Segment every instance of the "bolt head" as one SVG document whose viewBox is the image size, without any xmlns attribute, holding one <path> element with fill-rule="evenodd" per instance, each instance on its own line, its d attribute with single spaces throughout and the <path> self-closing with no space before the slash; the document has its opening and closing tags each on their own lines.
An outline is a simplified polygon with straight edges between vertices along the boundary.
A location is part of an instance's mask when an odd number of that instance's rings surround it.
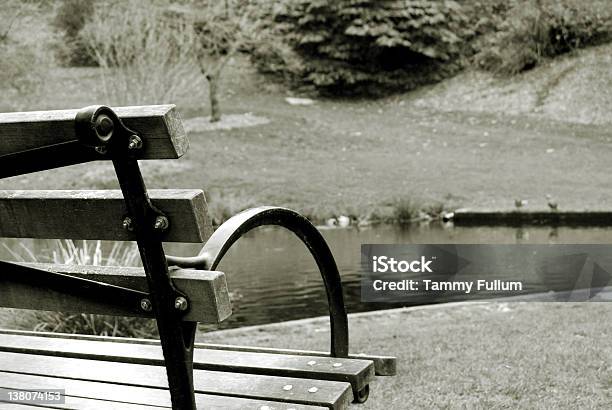
<svg viewBox="0 0 612 410">
<path fill-rule="evenodd" d="M 95 119 L 94 129 L 98 138 L 102 142 L 106 142 L 112 137 L 114 129 L 114 124 L 111 118 L 106 115 L 102 114 Z"/>
<path fill-rule="evenodd" d="M 183 311 L 187 310 L 188 306 L 188 302 L 184 297 L 180 296 L 175 299 L 175 309 L 182 311 Z"/>
<path fill-rule="evenodd" d="M 150 312 L 152 309 L 152 305 L 150 300 L 145 298 L 140 301 L 140 306 L 143 311 Z"/>
<path fill-rule="evenodd" d="M 133 222 L 131 218 L 129 217 L 125 217 L 123 220 L 122 225 L 125 230 L 129 231 L 133 231 L 134 227 L 133 226 Z"/>
<path fill-rule="evenodd" d="M 164 216 L 157 216 L 155 220 L 154 227 L 155 231 L 164 231 L 168 228 L 169 224 L 169 223 L 168 219 Z"/>
</svg>

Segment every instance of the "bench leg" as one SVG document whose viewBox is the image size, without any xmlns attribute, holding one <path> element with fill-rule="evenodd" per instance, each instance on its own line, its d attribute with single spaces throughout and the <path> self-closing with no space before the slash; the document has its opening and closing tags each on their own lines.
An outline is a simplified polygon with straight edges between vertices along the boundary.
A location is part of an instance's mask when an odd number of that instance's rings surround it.
<svg viewBox="0 0 612 410">
<path fill-rule="evenodd" d="M 182 317 L 188 308 L 188 299 L 174 287 L 168 273 L 168 268 L 160 235 L 155 226 L 159 214 L 149 201 L 136 160 L 126 159 L 122 161 L 113 161 L 127 205 L 128 210 L 133 221 L 139 250 L 148 282 L 153 312 L 154 311 L 165 361 L 173 409 L 196 409 L 193 385 L 193 346 L 197 324 L 193 322 L 183 322 Z M 141 178 L 133 178 L 136 174 Z"/>
<path fill-rule="evenodd" d="M 139 240 L 138 245 L 148 279 L 149 288 L 163 352 L 173 409 L 195 409 L 195 400 L 193 384 L 193 348 L 197 324 L 193 322 L 182 321 L 175 304 L 176 297 L 169 276 L 161 242 L 157 243 L 149 243 L 155 241 Z"/>
</svg>

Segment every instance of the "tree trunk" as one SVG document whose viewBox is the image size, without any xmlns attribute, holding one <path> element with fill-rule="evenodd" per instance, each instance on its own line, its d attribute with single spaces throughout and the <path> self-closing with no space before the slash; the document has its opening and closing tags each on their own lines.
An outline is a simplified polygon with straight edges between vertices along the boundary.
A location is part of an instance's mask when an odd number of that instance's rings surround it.
<svg viewBox="0 0 612 410">
<path fill-rule="evenodd" d="M 209 85 L 209 95 L 210 105 L 211 109 L 210 122 L 217 122 L 221 120 L 221 112 L 219 98 L 219 87 L 220 73 L 215 73 L 206 75 Z"/>
</svg>

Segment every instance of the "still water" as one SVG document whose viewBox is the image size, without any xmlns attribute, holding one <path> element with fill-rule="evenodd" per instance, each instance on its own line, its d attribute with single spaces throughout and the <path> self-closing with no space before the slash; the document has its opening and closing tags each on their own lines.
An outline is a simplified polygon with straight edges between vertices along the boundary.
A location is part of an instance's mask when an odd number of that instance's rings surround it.
<svg viewBox="0 0 612 410">
<path fill-rule="evenodd" d="M 284 321 L 328 314 L 326 298 L 321 279 L 315 264 L 304 245 L 289 232 L 279 228 L 262 227 L 252 231 L 236 243 L 224 258 L 217 269 L 226 273 L 233 304 L 233 314 L 221 327 L 228 328 Z M 332 250 L 342 276 L 346 305 L 349 313 L 420 304 L 417 298 L 413 303 L 394 304 L 361 303 L 359 277 L 361 244 L 396 244 L 459 243 L 476 244 L 553 243 L 578 244 L 591 243 L 612 244 L 612 228 L 538 227 L 457 227 L 429 224 L 421 226 L 402 226 L 382 225 L 364 228 L 322 229 L 322 233 Z M 199 245 L 166 244 L 166 253 L 184 256 L 197 254 Z M 30 241 L 25 244 L 38 252 L 47 253 L 50 247 L 49 242 Z M 5 240 L 5 244 L 23 255 L 17 240 Z M 15 255 L 2 246 L 0 257 L 13 260 Z M 436 302 L 444 302 L 443 297 Z"/>
<path fill-rule="evenodd" d="M 259 228 L 237 242 L 217 268 L 226 273 L 229 288 L 232 292 L 234 314 L 223 327 L 233 327 L 282 321 L 328 314 L 326 298 L 321 279 L 315 264 L 304 245 L 290 233 L 278 228 Z M 504 244 L 525 243 L 565 243 L 569 244 L 590 243 L 612 243 L 612 228 L 531 227 L 527 228 L 493 227 L 451 227 L 435 224 L 407 227 L 383 225 L 357 229 L 323 229 L 322 233 L 332 250 L 342 276 L 346 305 L 349 313 L 413 305 L 420 302 L 398 304 L 362 303 L 360 299 L 360 245 L 367 243 L 392 244 L 463 243 Z M 180 249 L 180 253 L 189 254 L 189 250 Z M 442 297 L 437 302 L 446 302 Z"/>
</svg>

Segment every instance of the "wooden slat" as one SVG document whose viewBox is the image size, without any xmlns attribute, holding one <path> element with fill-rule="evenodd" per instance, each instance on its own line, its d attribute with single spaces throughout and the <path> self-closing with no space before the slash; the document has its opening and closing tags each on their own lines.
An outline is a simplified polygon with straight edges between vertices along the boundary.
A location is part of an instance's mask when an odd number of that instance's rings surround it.
<svg viewBox="0 0 612 410">
<path fill-rule="evenodd" d="M 305 356 L 330 358 L 330 352 L 290 349 L 284 349 L 248 346 L 227 345 L 203 343 L 196 343 L 196 348 L 199 349 L 203 348 L 234 352 L 247 352 Z M 351 359 L 371 361 L 374 365 L 375 375 L 380 376 L 392 376 L 396 375 L 397 369 L 397 358 L 392 356 L 365 354 L 367 353 L 358 353 L 356 354 L 349 354 L 348 358 Z"/>
<path fill-rule="evenodd" d="M 159 341 L 154 339 L 147 339 L 99 336 L 55 333 L 49 332 L 37 332 L 17 330 L 0 329 L 0 333 L 20 335 L 42 336 L 53 338 L 66 338 L 80 340 L 105 341 L 109 342 L 139 344 L 159 345 Z M 264 347 L 246 346 L 213 344 L 209 343 L 195 343 L 196 349 L 211 349 L 229 351 L 254 352 L 281 354 L 304 356 L 331 357 L 329 352 L 305 350 L 269 348 Z M 392 356 L 377 355 L 359 353 L 348 355 L 352 359 L 359 359 L 373 361 L 375 368 L 375 374 L 378 376 L 394 376 L 397 372 L 397 358 Z"/>
<path fill-rule="evenodd" d="M 332 358 L 328 357 L 306 356 L 214 350 L 210 349 L 196 349 L 194 353 L 194 368 L 200 369 L 241 373 L 257 374 L 325 380 L 346 381 L 350 383 L 354 391 L 360 391 L 374 378 L 374 368 L 372 362 L 364 360 Z M 70 339 L 53 339 L 42 337 L 0 334 L 0 351 L 67 357 L 157 365 L 163 365 L 163 355 L 159 346 L 127 343 L 116 343 Z"/>
<path fill-rule="evenodd" d="M 42 407 L 36 406 L 34 406 L 23 404 L 10 403 L 2 402 L 2 407 L 3 409 L 12 410 L 40 410 L 41 408 Z"/>
<path fill-rule="evenodd" d="M 94 400 L 91 401 L 99 407 L 89 407 L 96 410 L 118 405 L 122 403 L 127 403 L 170 408 L 171 404 L 169 392 L 165 389 L 129 386 L 119 384 L 95 382 L 15 373 L 0 372 L 0 386 L 10 389 L 64 389 L 67 397 L 77 397 Z M 196 394 L 196 401 L 198 408 L 226 410 L 260 409 L 266 406 L 270 409 L 281 410 L 293 409 L 298 410 L 312 410 L 323 409 L 323 407 L 239 398 L 200 394 Z M 106 400 L 103 404 L 97 400 Z"/>
<path fill-rule="evenodd" d="M 0 237 L 29 238 L 56 238 L 113 240 L 128 241 L 135 240 L 135 234 L 124 229 L 122 223 L 127 212 L 124 200 L 120 190 L 4 190 L 0 194 Z M 167 215 L 170 223 L 168 230 L 162 235 L 165 242 L 189 242 L 200 243 L 206 241 L 212 232 L 212 225 L 208 215 L 205 197 L 201 190 L 177 189 L 150 190 L 149 195 L 154 205 Z"/>
<path fill-rule="evenodd" d="M 102 409 L 125 410 L 151 410 L 151 406 L 130 403 L 126 403 L 106 400 L 92 399 L 75 396 L 64 396 L 64 403 L 54 403 L 50 402 L 43 404 L 37 404 L 35 408 L 48 408 L 92 410 Z M 12 389 L 0 386 L 0 394 L 10 391 Z M 4 403 L 0 401 L 0 408 L 4 408 Z M 22 405 L 27 405 L 28 402 L 22 402 Z"/>
<path fill-rule="evenodd" d="M 66 143 L 77 141 L 74 121 L 76 114 L 79 110 L 60 110 L 52 111 L 0 113 L 0 156 L 37 148 L 53 144 Z M 180 116 L 173 105 L 150 106 L 118 107 L 113 109 L 127 127 L 139 133 L 144 142 L 144 146 L 141 159 L 151 159 L 180 158 L 188 148 L 188 140 Z"/>
<path fill-rule="evenodd" d="M 350 384 L 343 382 L 315 380 L 200 370 L 194 370 L 194 391 L 198 393 L 220 395 L 253 399 L 296 403 L 300 404 L 322 406 L 333 409 L 342 409 L 347 408 L 352 398 Z M 3 352 L 0 355 L 0 371 L 93 381 L 157 388 L 168 388 L 165 367 L 158 366 L 100 361 Z"/>
<path fill-rule="evenodd" d="M 189 297 L 191 308 L 184 316 L 184 320 L 195 321 L 203 323 L 218 323 L 231 316 L 231 304 L 225 276 L 222 272 L 179 269 L 171 269 L 170 274 L 175 286 Z M 2 281 L 2 272 L 0 272 L 0 306 L 25 309 L 61 311 L 83 313 L 97 313 L 131 317 L 133 313 L 113 305 L 111 300 L 108 305 L 84 300 L 76 296 L 67 295 L 42 287 L 35 287 L 24 284 Z M 148 287 L 144 270 L 140 268 L 64 265 L 21 263 L 23 265 L 53 272 L 63 273 L 142 291 L 147 291 Z M 143 312 L 143 316 L 149 315 Z"/>
</svg>

